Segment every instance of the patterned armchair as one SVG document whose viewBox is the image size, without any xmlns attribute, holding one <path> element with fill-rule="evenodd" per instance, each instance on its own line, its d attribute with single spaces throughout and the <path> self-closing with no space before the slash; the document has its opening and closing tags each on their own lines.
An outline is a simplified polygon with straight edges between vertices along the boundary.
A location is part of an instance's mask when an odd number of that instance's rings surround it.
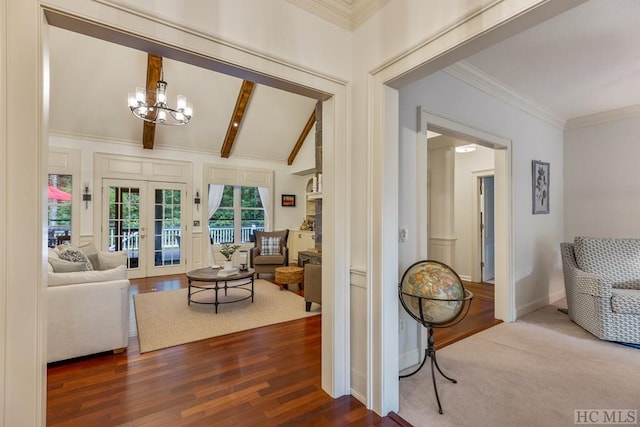
<svg viewBox="0 0 640 427">
<path fill-rule="evenodd" d="M 566 294 L 569 316 L 574 322 L 601 339 L 619 342 L 640 344 L 640 239 L 620 238 L 600 238 L 576 237 L 573 243 L 561 243 L 561 250 Z"/>
<path fill-rule="evenodd" d="M 289 256 L 287 242 L 289 229 L 279 231 L 265 232 L 255 231 L 255 242 L 256 246 L 250 252 L 251 264 L 255 271 L 258 278 L 261 273 L 274 273 L 276 267 L 288 265 Z"/>
</svg>

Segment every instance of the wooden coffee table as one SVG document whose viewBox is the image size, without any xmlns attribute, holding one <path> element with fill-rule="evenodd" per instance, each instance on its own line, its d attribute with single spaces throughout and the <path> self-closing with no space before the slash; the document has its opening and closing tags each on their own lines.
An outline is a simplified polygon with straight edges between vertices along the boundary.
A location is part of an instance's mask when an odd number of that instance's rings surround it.
<svg viewBox="0 0 640 427">
<path fill-rule="evenodd" d="M 274 280 L 279 286 L 282 291 L 285 286 L 288 290 L 288 285 L 299 284 L 301 290 L 303 289 L 304 271 L 303 267 L 291 266 L 285 266 L 281 267 L 277 267 L 275 270 L 275 276 Z"/>
<path fill-rule="evenodd" d="M 186 273 L 188 280 L 188 290 L 187 301 L 189 306 L 191 303 L 202 304 L 214 304 L 216 314 L 218 311 L 218 305 L 239 302 L 250 298 L 253 304 L 254 294 L 254 279 L 255 269 L 250 269 L 243 271 L 238 271 L 237 273 L 227 276 L 218 275 L 221 270 L 208 267 L 190 271 Z M 248 294 L 231 300 L 219 301 L 219 291 L 223 290 L 226 297 L 229 289 L 237 289 Z M 201 301 L 196 301 L 191 297 L 202 292 L 208 292 L 213 291 L 215 295 L 213 302 Z M 192 284 L 192 282 L 201 282 L 198 284 Z"/>
</svg>

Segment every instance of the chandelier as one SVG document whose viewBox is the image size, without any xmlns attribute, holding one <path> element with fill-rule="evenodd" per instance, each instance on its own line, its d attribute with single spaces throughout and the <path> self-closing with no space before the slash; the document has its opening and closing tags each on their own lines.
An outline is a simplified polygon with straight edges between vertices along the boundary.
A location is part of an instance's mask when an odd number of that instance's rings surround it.
<svg viewBox="0 0 640 427">
<path fill-rule="evenodd" d="M 167 83 L 163 77 L 163 73 L 161 70 L 161 76 L 156 85 L 155 100 L 153 104 L 152 91 L 148 94 L 146 90 L 138 87 L 134 93 L 129 93 L 128 100 L 129 107 L 132 113 L 137 117 L 145 121 L 158 124 L 177 126 L 187 124 L 191 119 L 193 112 L 192 106 L 187 104 L 187 98 L 182 95 L 177 95 L 177 104 L 175 109 L 168 106 L 166 95 Z"/>
</svg>

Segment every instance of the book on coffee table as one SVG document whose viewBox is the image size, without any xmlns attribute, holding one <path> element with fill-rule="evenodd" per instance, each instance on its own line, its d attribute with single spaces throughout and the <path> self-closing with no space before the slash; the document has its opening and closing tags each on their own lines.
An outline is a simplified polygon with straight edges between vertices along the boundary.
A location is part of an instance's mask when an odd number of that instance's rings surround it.
<svg viewBox="0 0 640 427">
<path fill-rule="evenodd" d="M 239 271 L 239 269 L 238 268 L 234 268 L 230 270 L 219 270 L 217 275 L 220 277 L 225 277 L 237 274 Z"/>
</svg>

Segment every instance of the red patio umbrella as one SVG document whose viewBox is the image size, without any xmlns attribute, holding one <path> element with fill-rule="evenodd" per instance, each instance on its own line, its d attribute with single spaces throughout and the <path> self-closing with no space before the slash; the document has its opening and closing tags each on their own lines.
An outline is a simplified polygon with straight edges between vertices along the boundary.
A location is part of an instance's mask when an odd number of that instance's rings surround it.
<svg viewBox="0 0 640 427">
<path fill-rule="evenodd" d="M 50 185 L 48 185 L 48 199 L 52 199 L 62 201 L 70 201 L 72 196 L 68 193 L 64 191 Z"/>
</svg>

